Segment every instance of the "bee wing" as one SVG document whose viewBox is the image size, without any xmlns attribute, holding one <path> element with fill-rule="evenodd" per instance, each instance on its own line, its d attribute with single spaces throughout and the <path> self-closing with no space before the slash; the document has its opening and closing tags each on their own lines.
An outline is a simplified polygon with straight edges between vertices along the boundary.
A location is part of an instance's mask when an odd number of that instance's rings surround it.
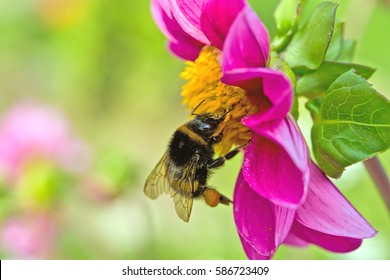
<svg viewBox="0 0 390 280">
<path fill-rule="evenodd" d="M 193 202 L 193 197 L 191 196 L 185 196 L 179 193 L 174 193 L 172 197 L 175 204 L 175 208 L 176 212 L 180 219 L 181 219 L 186 222 L 188 222 L 191 214 Z"/>
<path fill-rule="evenodd" d="M 196 170 L 197 164 L 199 159 L 199 155 L 194 155 L 190 163 L 183 169 L 178 172 L 172 181 L 171 185 L 170 194 L 174 201 L 177 214 L 183 221 L 188 222 L 190 217 L 191 212 L 193 203 L 193 191 L 197 190 L 198 186 L 198 181 L 195 180 Z"/>
<path fill-rule="evenodd" d="M 144 193 L 150 198 L 152 199 L 156 199 L 160 194 L 165 193 L 169 193 L 170 185 L 168 181 L 168 166 L 167 164 L 169 163 L 168 152 L 166 152 L 160 160 L 147 179 L 145 185 L 144 189 Z"/>
<path fill-rule="evenodd" d="M 191 213 L 193 202 L 193 193 L 198 187 L 198 183 L 195 179 L 197 163 L 199 159 L 199 155 L 195 155 L 187 166 L 182 169 L 170 166 L 170 162 L 168 152 L 166 152 L 148 177 L 145 183 L 144 192 L 150 199 L 155 199 L 163 193 L 170 194 L 174 201 L 176 213 L 183 221 L 188 222 Z"/>
</svg>

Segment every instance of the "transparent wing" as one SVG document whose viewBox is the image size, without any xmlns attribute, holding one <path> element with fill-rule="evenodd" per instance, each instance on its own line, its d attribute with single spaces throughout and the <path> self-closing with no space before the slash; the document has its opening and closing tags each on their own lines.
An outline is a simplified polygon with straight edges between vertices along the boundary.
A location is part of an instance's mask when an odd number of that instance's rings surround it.
<svg viewBox="0 0 390 280">
<path fill-rule="evenodd" d="M 196 167 L 199 159 L 199 155 L 194 156 L 189 164 L 182 168 L 176 167 L 170 162 L 168 152 L 168 150 L 163 156 L 149 176 L 146 181 L 144 189 L 144 193 L 151 199 L 155 199 L 163 193 L 170 194 L 174 201 L 176 213 L 183 221 L 188 222 L 190 217 L 193 203 L 193 192 L 197 190 L 199 182 L 195 181 Z"/>
<path fill-rule="evenodd" d="M 193 202 L 193 197 L 191 196 L 185 196 L 179 193 L 174 193 L 173 195 L 171 194 L 173 198 L 174 203 L 176 212 L 180 219 L 181 219 L 186 222 L 188 222 L 191 214 Z"/>
<path fill-rule="evenodd" d="M 183 221 L 188 222 L 190 217 L 193 203 L 193 192 L 197 190 L 198 186 L 198 181 L 195 180 L 196 170 L 197 164 L 199 159 L 199 155 L 194 155 L 190 163 L 184 168 L 175 172 L 174 173 L 171 185 L 170 194 L 175 204 L 175 209 L 178 215 Z"/>
<path fill-rule="evenodd" d="M 168 171 L 168 162 L 169 164 L 168 152 L 166 152 L 160 160 L 145 182 L 144 192 L 148 197 L 152 199 L 156 199 L 157 197 L 163 193 L 169 193 Z"/>
</svg>

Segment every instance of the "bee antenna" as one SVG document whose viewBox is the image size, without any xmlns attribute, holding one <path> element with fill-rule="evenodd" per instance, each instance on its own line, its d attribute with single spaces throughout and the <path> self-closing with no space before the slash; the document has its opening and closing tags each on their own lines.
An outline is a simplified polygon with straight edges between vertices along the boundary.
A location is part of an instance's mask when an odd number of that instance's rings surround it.
<svg viewBox="0 0 390 280">
<path fill-rule="evenodd" d="M 205 99 L 201 101 L 193 110 L 191 114 L 192 115 L 198 116 L 197 115 L 199 114 L 195 114 L 195 112 L 205 101 Z"/>
<path fill-rule="evenodd" d="M 237 107 L 234 105 L 230 107 L 225 114 L 227 114 L 235 109 Z"/>
<path fill-rule="evenodd" d="M 220 118 L 225 118 L 226 115 L 235 109 L 235 106 L 231 106 L 228 110 L 221 115 Z"/>
</svg>

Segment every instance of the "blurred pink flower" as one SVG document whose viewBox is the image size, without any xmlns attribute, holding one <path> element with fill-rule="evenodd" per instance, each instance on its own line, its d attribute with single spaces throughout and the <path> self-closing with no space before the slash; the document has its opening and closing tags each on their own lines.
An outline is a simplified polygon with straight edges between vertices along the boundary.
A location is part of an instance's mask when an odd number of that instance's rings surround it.
<svg viewBox="0 0 390 280">
<path fill-rule="evenodd" d="M 55 223 L 51 216 L 42 213 L 28 214 L 10 217 L 4 221 L 0 229 L 1 246 L 5 252 L 7 252 L 11 258 L 30 259 L 46 259 L 50 257 L 53 251 L 54 244 L 57 234 Z"/>
<path fill-rule="evenodd" d="M 4 176 L 8 182 L 14 182 L 17 178 L 25 165 L 36 160 L 41 160 L 50 161 L 57 165 L 62 169 L 69 172 L 77 172 L 84 169 L 88 163 L 88 152 L 86 147 L 82 141 L 73 134 L 66 119 L 60 112 L 53 108 L 32 102 L 24 102 L 16 105 L 4 114 L 0 122 L 0 175 Z"/>
</svg>

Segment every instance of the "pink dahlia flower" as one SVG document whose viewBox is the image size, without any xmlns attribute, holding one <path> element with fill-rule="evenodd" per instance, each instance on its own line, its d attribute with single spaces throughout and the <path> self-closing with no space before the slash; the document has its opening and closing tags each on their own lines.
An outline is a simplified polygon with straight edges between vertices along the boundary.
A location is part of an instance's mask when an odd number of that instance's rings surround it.
<svg viewBox="0 0 390 280">
<path fill-rule="evenodd" d="M 282 73 L 270 68 L 270 43 L 268 31 L 255 13 L 244 0 L 153 0 L 152 5 L 152 12 L 156 22 L 169 41 L 169 49 L 177 56 L 188 61 L 186 69 L 181 76 L 188 81 L 183 87 L 184 102 L 192 109 L 205 100 L 201 107 L 205 110 L 215 111 L 234 106 L 235 109 L 228 114 L 223 128 L 224 138 L 220 151 L 224 151 L 233 144 L 241 145 L 251 138 L 251 142 L 245 150 L 243 166 L 237 181 L 234 193 L 234 219 L 244 248 L 249 258 L 264 259 L 272 257 L 279 245 L 283 243 L 298 245 L 312 243 L 336 252 L 346 252 L 356 249 L 361 243 L 362 239 L 374 236 L 376 232 L 341 194 L 329 180 L 309 158 L 306 143 L 293 118 L 289 115 L 293 98 L 293 90 L 290 80 Z"/>
</svg>

